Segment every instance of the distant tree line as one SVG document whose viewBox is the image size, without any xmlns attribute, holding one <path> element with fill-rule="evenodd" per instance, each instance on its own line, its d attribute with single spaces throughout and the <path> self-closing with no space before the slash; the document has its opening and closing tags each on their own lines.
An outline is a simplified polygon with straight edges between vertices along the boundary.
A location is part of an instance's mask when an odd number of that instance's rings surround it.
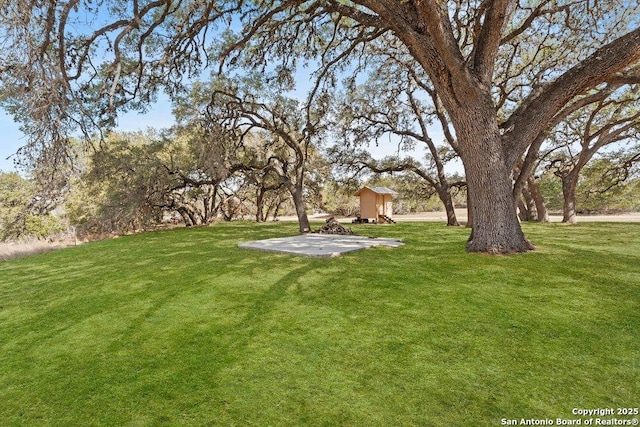
<svg viewBox="0 0 640 427">
<path fill-rule="evenodd" d="M 80 238 L 95 238 L 152 229 L 161 225 L 195 226 L 239 219 L 261 221 L 277 220 L 280 215 L 297 215 L 296 205 L 283 177 L 270 167 L 264 146 L 274 143 L 264 133 L 244 134 L 242 140 L 225 136 L 222 130 L 205 129 L 191 124 L 162 131 L 149 129 L 143 132 L 113 133 L 89 152 L 78 153 L 79 165 L 67 178 L 63 197 L 40 185 L 46 179 L 34 173 L 26 178 L 16 173 L 0 173 L 0 242 L 28 238 L 47 238 L 72 231 Z M 395 156 L 377 161 L 368 156 L 337 162 L 330 151 L 315 150 L 305 164 L 304 208 L 306 212 L 320 211 L 339 216 L 354 217 L 359 214 L 359 200 L 352 195 L 363 185 L 387 186 L 399 192 L 393 209 L 400 214 L 430 211 L 448 211 L 435 186 L 415 170 L 420 167 L 429 172 L 427 165 L 412 161 L 409 168 Z M 640 211 L 640 170 L 636 157 L 628 157 L 618 151 L 596 156 L 581 169 L 571 201 L 577 213 L 583 214 Z M 564 157 L 557 155 L 541 160 L 533 182 L 545 212 L 559 213 L 565 211 L 566 197 L 562 174 L 558 170 Z M 464 176 L 447 176 L 452 207 L 468 208 Z M 541 221 L 534 202 L 528 203 L 524 191 L 519 212 L 522 221 Z M 295 154 L 287 152 L 286 145 L 280 148 L 279 157 L 293 161 Z"/>
</svg>

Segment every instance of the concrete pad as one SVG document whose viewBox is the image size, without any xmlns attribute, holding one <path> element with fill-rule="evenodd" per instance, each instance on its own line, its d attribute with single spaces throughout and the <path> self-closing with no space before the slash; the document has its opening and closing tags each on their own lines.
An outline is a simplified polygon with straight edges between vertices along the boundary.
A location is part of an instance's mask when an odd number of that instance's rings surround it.
<svg viewBox="0 0 640 427">
<path fill-rule="evenodd" d="M 341 254 L 377 246 L 399 247 L 404 244 L 401 240 L 386 238 L 373 238 L 360 236 L 348 235 L 311 234 L 297 236 L 269 239 L 257 241 L 238 243 L 239 248 L 245 248 L 315 257 L 333 257 L 341 255 Z"/>
</svg>

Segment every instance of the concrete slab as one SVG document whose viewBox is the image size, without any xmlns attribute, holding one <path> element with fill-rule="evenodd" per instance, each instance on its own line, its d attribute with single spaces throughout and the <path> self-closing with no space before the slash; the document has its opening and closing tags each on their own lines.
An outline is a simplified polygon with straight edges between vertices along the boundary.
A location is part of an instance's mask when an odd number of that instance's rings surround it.
<svg viewBox="0 0 640 427">
<path fill-rule="evenodd" d="M 350 235 L 309 234 L 296 236 L 239 243 L 239 248 L 245 248 L 307 256 L 314 257 L 333 257 L 341 255 L 341 254 L 377 246 L 399 247 L 404 244 L 401 240 L 386 238 L 374 238 Z"/>
</svg>

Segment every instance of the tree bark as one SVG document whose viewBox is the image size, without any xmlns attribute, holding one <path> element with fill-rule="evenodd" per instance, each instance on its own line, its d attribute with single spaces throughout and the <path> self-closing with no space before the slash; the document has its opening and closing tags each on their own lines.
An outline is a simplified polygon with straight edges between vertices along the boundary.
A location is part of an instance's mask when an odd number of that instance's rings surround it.
<svg viewBox="0 0 640 427">
<path fill-rule="evenodd" d="M 262 187 L 261 187 L 256 190 L 256 212 L 255 219 L 256 217 L 256 222 L 264 222 L 266 219 L 266 215 L 263 214 L 264 204 L 264 191 Z"/>
<path fill-rule="evenodd" d="M 459 139 L 462 159 L 466 173 L 467 188 L 473 219 L 472 235 L 467 243 L 467 251 L 495 254 L 522 252 L 534 249 L 533 245 L 526 240 L 518 220 L 516 208 L 512 194 L 512 170 L 507 165 L 497 121 L 492 109 L 481 105 L 476 109 L 469 108 L 465 113 L 452 117 Z"/>
<path fill-rule="evenodd" d="M 277 222 L 280 211 L 281 206 L 283 202 L 284 201 L 280 198 L 279 197 L 273 206 L 273 211 L 272 220 Z M 265 218 L 269 216 L 267 214 L 267 216 Z"/>
<path fill-rule="evenodd" d="M 310 232 L 310 225 L 306 209 L 306 202 L 304 201 L 302 185 L 290 185 L 289 187 L 294 203 L 299 224 L 299 231 L 302 235 Z"/>
<path fill-rule="evenodd" d="M 466 203 L 467 215 L 467 221 L 465 225 L 466 228 L 472 229 L 473 227 L 473 216 L 471 206 L 471 202 L 470 200 L 468 188 L 467 189 Z M 468 239 L 471 240 L 471 237 Z"/>
<path fill-rule="evenodd" d="M 447 216 L 447 226 L 459 226 L 455 212 L 455 210 L 450 191 L 449 187 L 445 183 L 445 186 L 437 186 L 436 190 L 438 193 L 439 197 L 444 205 Z"/>
<path fill-rule="evenodd" d="M 186 227 L 190 227 L 198 224 L 197 223 L 197 222 L 191 213 L 184 207 L 179 207 L 177 210 L 178 212 L 182 217 L 184 221 Z"/>
<path fill-rule="evenodd" d="M 527 181 L 527 186 L 535 204 L 537 216 L 537 221 L 545 223 L 549 223 L 549 216 L 544 199 L 538 185 L 535 180 L 534 176 L 530 176 Z"/>
<path fill-rule="evenodd" d="M 528 186 L 523 189 L 524 201 L 526 205 L 528 212 L 528 221 L 538 221 L 538 214 L 536 205 L 534 199 Z"/>
<path fill-rule="evenodd" d="M 563 212 L 563 223 L 573 224 L 577 223 L 576 200 L 576 190 L 578 178 L 577 174 L 570 173 L 562 176 L 562 188 L 564 201 Z"/>
<path fill-rule="evenodd" d="M 525 222 L 534 220 L 534 211 L 532 210 L 527 198 L 523 193 L 523 197 L 518 202 L 518 214 L 520 221 Z"/>
<path fill-rule="evenodd" d="M 469 252 L 483 252 L 493 254 L 500 254 L 532 250 L 533 246 L 526 240 L 520 226 L 510 191 L 511 187 L 510 175 L 504 166 L 500 168 L 495 166 L 486 168 L 477 160 L 483 160 L 472 156 L 465 161 L 465 166 L 467 173 L 468 190 L 470 194 L 471 208 L 473 219 L 473 236 L 466 246 Z"/>
</svg>

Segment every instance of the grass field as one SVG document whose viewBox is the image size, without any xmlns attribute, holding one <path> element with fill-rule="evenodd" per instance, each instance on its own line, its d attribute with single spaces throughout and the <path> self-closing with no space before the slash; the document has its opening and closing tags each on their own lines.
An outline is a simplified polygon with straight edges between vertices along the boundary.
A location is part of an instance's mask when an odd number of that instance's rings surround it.
<svg viewBox="0 0 640 427">
<path fill-rule="evenodd" d="M 0 263 L 0 425 L 71 426 L 110 425 L 335 426 L 499 426 L 512 419 L 585 419 L 571 413 L 574 408 L 640 407 L 640 224 L 525 225 L 525 233 L 539 248 L 533 253 L 499 257 L 464 253 L 467 230 L 434 223 L 407 223 L 390 226 L 353 226 L 359 234 L 402 238 L 406 244 L 399 249 L 377 248 L 329 259 L 316 259 L 238 249 L 237 242 L 295 234 L 297 224 L 230 223 L 195 229 L 180 229 L 124 237 Z"/>
</svg>

